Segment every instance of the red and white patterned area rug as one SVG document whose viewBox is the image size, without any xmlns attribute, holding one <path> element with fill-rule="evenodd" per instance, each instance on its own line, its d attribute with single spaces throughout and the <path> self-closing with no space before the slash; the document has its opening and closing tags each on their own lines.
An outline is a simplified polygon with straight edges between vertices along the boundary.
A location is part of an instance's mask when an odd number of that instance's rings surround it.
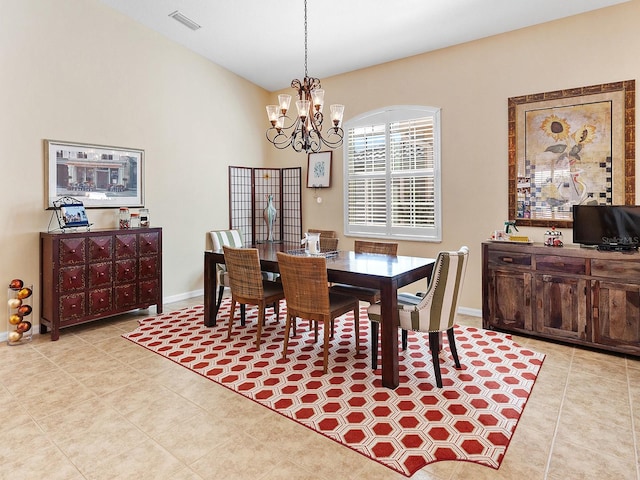
<svg viewBox="0 0 640 480">
<path fill-rule="evenodd" d="M 440 360 L 444 388 L 436 388 L 426 334 L 410 332 L 407 352 L 400 351 L 400 385 L 395 391 L 382 386 L 380 372 L 371 370 L 369 346 L 369 322 L 364 306 L 360 312 L 360 352 L 355 354 L 354 322 L 351 313 L 337 320 L 329 354 L 329 374 L 322 375 L 322 331 L 316 344 L 306 321 L 299 321 L 297 336 L 291 339 L 288 359 L 282 360 L 282 351 L 286 305 L 282 302 L 280 321 L 276 321 L 269 309 L 260 351 L 255 349 L 257 309 L 248 309 L 245 328 L 236 319 L 231 340 L 226 339 L 230 301 L 224 301 L 215 327 L 204 327 L 202 305 L 142 320 L 138 328 L 124 337 L 370 458 L 408 477 L 427 464 L 442 460 L 471 461 L 497 469 L 500 465 L 543 362 L 544 355 L 518 345 L 505 334 L 468 327 L 455 327 L 456 341 L 462 369 L 455 369 L 445 334 Z"/>
</svg>

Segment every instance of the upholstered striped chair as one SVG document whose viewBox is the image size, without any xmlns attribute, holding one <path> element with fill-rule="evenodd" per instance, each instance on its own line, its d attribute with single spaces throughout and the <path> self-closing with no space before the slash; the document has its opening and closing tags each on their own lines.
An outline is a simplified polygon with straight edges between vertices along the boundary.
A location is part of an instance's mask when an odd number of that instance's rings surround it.
<svg viewBox="0 0 640 480">
<path fill-rule="evenodd" d="M 451 351 L 456 367 L 460 369 L 460 364 L 455 343 L 454 330 L 454 321 L 460 295 L 463 285 L 469 253 L 468 247 L 464 246 L 457 251 L 443 251 L 438 254 L 427 290 L 423 297 L 413 297 L 401 294 L 398 297 L 399 322 L 403 332 L 407 330 L 429 332 L 429 342 L 437 386 L 442 388 L 442 381 L 439 362 L 440 342 L 440 333 L 446 331 Z M 372 368 L 377 369 L 378 329 L 381 318 L 381 310 L 380 303 L 369 305 L 368 314 L 371 322 L 372 350 Z"/>
</svg>

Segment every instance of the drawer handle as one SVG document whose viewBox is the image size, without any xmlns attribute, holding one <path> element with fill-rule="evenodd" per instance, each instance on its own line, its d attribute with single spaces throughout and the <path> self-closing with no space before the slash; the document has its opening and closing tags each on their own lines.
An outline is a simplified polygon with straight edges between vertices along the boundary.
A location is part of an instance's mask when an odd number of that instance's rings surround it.
<svg viewBox="0 0 640 480">
<path fill-rule="evenodd" d="M 73 249 L 71 250 L 70 251 L 71 254 L 73 254 L 77 252 Z"/>
<path fill-rule="evenodd" d="M 513 263 L 513 258 L 511 257 L 503 257 L 502 260 L 503 262 L 508 263 Z"/>
</svg>

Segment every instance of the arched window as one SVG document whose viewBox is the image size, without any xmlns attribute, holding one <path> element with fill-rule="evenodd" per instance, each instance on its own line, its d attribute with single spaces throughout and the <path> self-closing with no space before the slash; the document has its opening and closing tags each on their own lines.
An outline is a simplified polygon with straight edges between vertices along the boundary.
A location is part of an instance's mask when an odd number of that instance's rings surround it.
<svg viewBox="0 0 640 480">
<path fill-rule="evenodd" d="M 420 241 L 441 241 L 440 174 L 440 109 L 421 106 L 393 106 L 364 114 L 345 122 L 344 172 L 345 190 L 344 230 L 346 235 L 404 239 Z"/>
</svg>

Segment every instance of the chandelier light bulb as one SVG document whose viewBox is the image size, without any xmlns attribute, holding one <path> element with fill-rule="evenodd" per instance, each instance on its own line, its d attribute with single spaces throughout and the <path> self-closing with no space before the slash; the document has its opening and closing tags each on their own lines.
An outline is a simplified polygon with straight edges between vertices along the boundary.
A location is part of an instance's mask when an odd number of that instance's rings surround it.
<svg viewBox="0 0 640 480">
<path fill-rule="evenodd" d="M 334 127 L 337 128 L 340 126 L 343 118 L 344 109 L 344 105 L 336 104 L 330 106 L 331 113 L 331 117 Z"/>
<path fill-rule="evenodd" d="M 281 113 L 282 115 L 286 115 L 287 111 L 289 110 L 291 99 L 291 95 L 285 94 L 280 94 L 278 97 Z"/>
<path fill-rule="evenodd" d="M 280 107 L 277 105 L 268 105 L 267 107 L 266 105 L 267 114 L 272 127 L 275 127 L 277 122 L 280 115 Z"/>
<path fill-rule="evenodd" d="M 324 94 L 326 92 L 322 89 L 316 89 L 311 92 L 314 109 L 317 112 L 322 112 L 322 110 L 324 102 Z"/>
</svg>

